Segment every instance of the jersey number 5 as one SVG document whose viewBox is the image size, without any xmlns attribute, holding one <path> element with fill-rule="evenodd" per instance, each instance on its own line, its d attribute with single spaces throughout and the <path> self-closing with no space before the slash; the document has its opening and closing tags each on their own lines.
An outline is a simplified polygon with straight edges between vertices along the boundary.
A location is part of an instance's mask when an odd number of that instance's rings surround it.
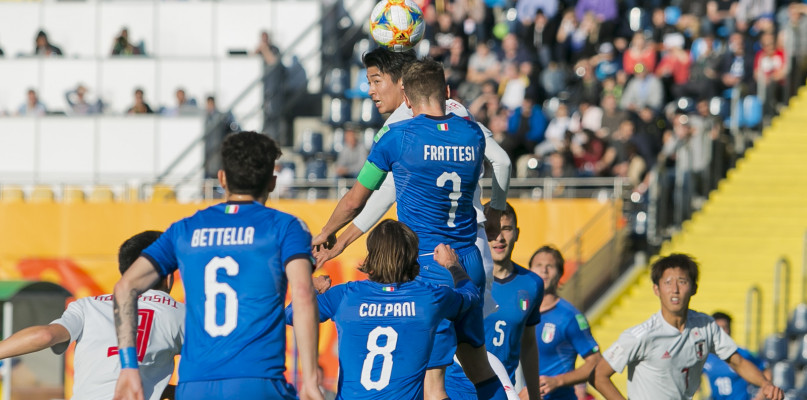
<svg viewBox="0 0 807 400">
<path fill-rule="evenodd" d="M 137 356 L 139 362 L 143 361 L 149 341 L 155 311 L 151 309 L 138 309 L 138 320 L 136 344 Z M 109 347 L 107 357 L 110 357 L 118 354 L 118 347 Z"/>
<path fill-rule="evenodd" d="M 368 336 L 367 347 L 369 351 L 365 359 L 362 367 L 360 380 L 362 385 L 368 390 L 383 390 L 389 383 L 393 365 L 392 352 L 396 349 L 398 336 L 397 332 L 391 327 L 377 327 L 372 330 Z M 379 380 L 373 381 L 371 375 L 376 356 L 381 355 L 383 359 Z M 381 335 L 386 336 L 386 344 L 382 346 L 378 344 L 379 339 Z"/>
<path fill-rule="evenodd" d="M 456 211 L 458 207 L 458 202 L 462 194 L 461 189 L 461 177 L 455 172 L 445 172 L 437 178 L 436 185 L 441 188 L 445 186 L 448 180 L 452 182 L 452 192 L 448 195 L 451 202 L 451 206 L 447 223 L 448 227 L 455 227 Z"/>
<path fill-rule="evenodd" d="M 239 265 L 232 257 L 228 256 L 223 258 L 219 257 L 215 257 L 205 266 L 204 273 L 205 306 L 204 319 L 204 328 L 211 337 L 226 336 L 234 330 L 237 324 L 238 304 L 238 298 L 234 289 L 226 283 L 219 282 L 217 279 L 218 270 L 223 269 L 228 276 L 236 276 L 239 272 Z M 224 299 L 224 320 L 222 324 L 218 324 L 217 307 L 217 299 L 220 294 Z"/>
</svg>

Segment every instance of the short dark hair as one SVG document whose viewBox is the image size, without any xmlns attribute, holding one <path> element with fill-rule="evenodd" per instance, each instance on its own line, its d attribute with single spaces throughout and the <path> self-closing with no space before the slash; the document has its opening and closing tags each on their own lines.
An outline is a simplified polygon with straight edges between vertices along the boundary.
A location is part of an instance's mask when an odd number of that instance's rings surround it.
<svg viewBox="0 0 807 400">
<path fill-rule="evenodd" d="M 697 285 L 699 272 L 699 268 L 697 262 L 690 255 L 678 253 L 674 253 L 664 257 L 660 258 L 653 263 L 651 269 L 651 279 L 654 285 L 658 285 L 663 274 L 667 269 L 678 268 L 682 269 L 686 271 L 695 289 L 697 289 Z"/>
<path fill-rule="evenodd" d="M 118 265 L 121 275 L 123 275 L 145 249 L 158 239 L 162 233 L 161 231 L 148 230 L 137 234 L 124 241 L 122 245 L 120 246 L 118 254 Z"/>
<path fill-rule="evenodd" d="M 227 191 L 233 194 L 246 194 L 257 198 L 261 197 L 267 193 L 273 174 L 275 163 L 282 153 L 275 141 L 263 134 L 250 131 L 228 135 L 222 145 L 222 163 L 226 178 Z"/>
<path fill-rule="evenodd" d="M 558 276 L 562 277 L 564 273 L 564 267 L 565 261 L 561 253 L 558 249 L 553 246 L 549 245 L 544 245 L 534 252 L 529 261 L 528 265 L 531 266 L 532 262 L 537 255 L 541 253 L 548 253 L 552 255 L 555 259 L 556 267 L 558 270 Z"/>
<path fill-rule="evenodd" d="M 432 97 L 437 104 L 444 106 L 446 99 L 446 86 L 445 73 L 442 64 L 436 61 L 427 58 L 426 60 L 418 61 L 411 63 L 405 67 L 403 77 L 404 92 L 411 102 L 415 104 L 428 101 Z"/>
<path fill-rule="evenodd" d="M 407 226 L 401 222 L 390 219 L 386 219 L 377 225 L 369 234 L 366 242 L 368 254 L 360 270 L 368 274 L 371 281 L 387 284 L 394 283 L 404 283 L 415 279 L 420 269 L 418 262 L 418 236 Z"/>
<path fill-rule="evenodd" d="M 713 319 L 718 320 L 726 320 L 730 325 L 732 321 L 732 317 L 726 313 L 725 312 L 717 311 L 712 314 Z"/>
<path fill-rule="evenodd" d="M 366 68 L 374 67 L 378 68 L 381 73 L 389 75 L 394 83 L 399 81 L 402 77 L 405 66 L 417 60 L 414 50 L 409 50 L 401 52 L 395 52 L 383 47 L 379 47 L 364 54 L 362 60 Z"/>
<path fill-rule="evenodd" d="M 502 216 L 508 216 L 513 220 L 514 226 L 518 226 L 516 213 L 514 209 L 509 202 L 506 202 L 505 209 L 501 213 Z M 484 214 L 486 218 L 487 218 L 491 208 L 491 202 L 489 201 L 484 204 Z"/>
</svg>

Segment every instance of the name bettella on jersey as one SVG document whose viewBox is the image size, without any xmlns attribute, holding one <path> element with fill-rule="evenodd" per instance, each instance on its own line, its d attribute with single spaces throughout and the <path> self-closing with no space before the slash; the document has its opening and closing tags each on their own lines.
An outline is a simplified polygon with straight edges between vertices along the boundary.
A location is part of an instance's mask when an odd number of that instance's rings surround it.
<svg viewBox="0 0 807 400">
<path fill-rule="evenodd" d="M 227 245 L 249 245 L 253 243 L 255 229 L 251 226 L 246 227 L 228 227 L 195 229 L 192 234 L 191 247 L 199 247 Z"/>
</svg>

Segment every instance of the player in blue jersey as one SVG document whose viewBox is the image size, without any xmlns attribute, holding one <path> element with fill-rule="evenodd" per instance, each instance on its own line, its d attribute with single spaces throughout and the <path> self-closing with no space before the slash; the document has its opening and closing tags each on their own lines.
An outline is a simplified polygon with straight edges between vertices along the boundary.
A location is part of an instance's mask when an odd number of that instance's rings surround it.
<svg viewBox="0 0 807 400">
<path fill-rule="evenodd" d="M 552 399 L 575 400 L 574 384 L 586 382 L 594 367 L 601 358 L 598 345 L 592 336 L 586 317 L 570 303 L 558 295 L 559 281 L 564 271 L 564 260 L 562 254 L 552 246 L 542 246 L 530 258 L 530 270 L 542 277 L 544 284 L 544 296 L 540 308 L 542 319 L 540 324 L 536 326 L 534 335 L 537 339 L 540 361 L 540 388 L 543 399 Z M 584 364 L 575 370 L 575 364 L 578 354 L 583 358 Z M 526 370 L 524 379 L 528 379 Z"/>
<path fill-rule="evenodd" d="M 468 270 L 481 270 L 481 255 L 475 244 L 477 235 L 476 213 L 473 207 L 473 195 L 478 183 L 485 146 L 484 134 L 477 124 L 455 115 L 445 115 L 446 85 L 442 65 L 433 61 L 418 61 L 408 65 L 403 74 L 404 96 L 407 106 L 411 107 L 415 117 L 392 125 L 376 142 L 358 178 L 358 182 L 340 201 L 321 233 L 314 239 L 313 244 L 331 246 L 335 240 L 334 234 L 357 216 L 374 190 L 378 189 L 388 172 L 393 172 L 398 208 L 398 218 L 416 232 L 420 241 L 420 279 L 435 283 L 451 285 L 452 279 L 445 269 L 435 265 L 430 253 L 440 243 L 449 245 L 457 251 L 462 265 Z M 485 349 L 481 307 L 472 310 L 460 324 L 456 337 L 451 332 L 453 328 L 446 322 L 438 331 L 426 380 L 428 398 L 446 398 L 442 388 L 444 367 L 452 362 L 458 340 L 461 344 L 455 352 L 466 367 L 466 374 L 476 386 L 481 398 L 505 398 L 504 389 L 488 363 Z"/>
<path fill-rule="evenodd" d="M 500 218 L 500 234 L 488 242 L 494 262 L 494 283 L 492 289 L 492 296 L 500 306 L 497 311 L 485 317 L 486 348 L 503 363 L 511 380 L 515 381 L 515 374 L 520 361 L 526 378 L 526 385 L 530 400 L 539 399 L 539 360 L 534 326 L 541 321 L 540 305 L 543 299 L 544 283 L 539 276 L 512 261 L 512 253 L 519 234 L 515 210 L 508 202 Z M 473 388 L 465 377 L 461 368 L 456 363 L 448 367 L 446 381 L 446 388 L 451 400 L 476 399 Z M 486 215 L 490 215 L 490 202 L 484 208 Z"/>
<path fill-rule="evenodd" d="M 263 206 L 274 185 L 273 168 L 281 152 L 273 140 L 254 132 L 243 132 L 227 136 L 222 146 L 223 169 L 218 176 L 227 201 L 208 208 L 175 223 L 153 244 L 147 248 L 115 286 L 115 317 L 122 368 L 116 390 L 116 399 L 142 399 L 142 389 L 136 361 L 129 354 L 134 349 L 137 324 L 136 296 L 159 279 L 179 269 L 183 280 L 186 300 L 185 342 L 182 348 L 177 399 L 196 399 L 249 398 L 254 399 L 295 399 L 294 389 L 285 382 L 285 332 L 283 306 L 288 285 L 296 308 L 294 331 L 303 373 L 302 394 L 311 399 L 323 399 L 317 385 L 317 310 L 312 283 L 311 236 L 305 224 L 296 217 Z"/>
<path fill-rule="evenodd" d="M 367 239 L 368 255 L 361 269 L 368 274 L 369 280 L 351 282 L 336 286 L 317 297 L 321 322 L 330 319 L 336 322 L 340 371 L 338 393 L 338 399 L 424 399 L 423 383 L 436 328 L 443 319 L 456 319 L 480 301 L 479 292 L 459 263 L 456 253 L 448 246 L 441 244 L 434 249 L 434 260 L 452 275 L 456 288 L 434 285 L 415 279 L 419 272 L 417 235 L 403 223 L 386 219 L 371 231 Z M 287 323 L 292 309 L 293 303 L 287 310 Z"/>
<path fill-rule="evenodd" d="M 729 365 L 711 352 L 708 356 L 703 370 L 708 379 L 711 391 L 711 399 L 716 400 L 747 400 L 753 398 L 751 391 L 752 386 L 740 377 Z M 745 358 L 755 364 L 759 369 L 763 371 L 768 379 L 770 379 L 770 371 L 767 371 L 764 362 L 746 349 L 738 347 L 737 352 Z M 711 315 L 717 324 L 731 337 L 731 324 L 732 318 L 728 314 L 721 312 L 716 312 Z"/>
</svg>

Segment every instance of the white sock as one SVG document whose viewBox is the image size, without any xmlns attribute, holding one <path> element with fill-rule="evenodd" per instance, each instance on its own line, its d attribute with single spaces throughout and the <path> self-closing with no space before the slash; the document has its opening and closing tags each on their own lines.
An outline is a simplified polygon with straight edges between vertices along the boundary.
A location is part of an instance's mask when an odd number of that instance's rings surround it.
<svg viewBox="0 0 807 400">
<path fill-rule="evenodd" d="M 509 377 L 509 375 L 503 364 L 501 362 L 496 356 L 489 352 L 487 352 L 488 360 L 491 367 L 498 378 L 501 382 L 507 396 L 508 400 L 519 400 L 518 394 L 515 390 L 515 388 Z"/>
</svg>

